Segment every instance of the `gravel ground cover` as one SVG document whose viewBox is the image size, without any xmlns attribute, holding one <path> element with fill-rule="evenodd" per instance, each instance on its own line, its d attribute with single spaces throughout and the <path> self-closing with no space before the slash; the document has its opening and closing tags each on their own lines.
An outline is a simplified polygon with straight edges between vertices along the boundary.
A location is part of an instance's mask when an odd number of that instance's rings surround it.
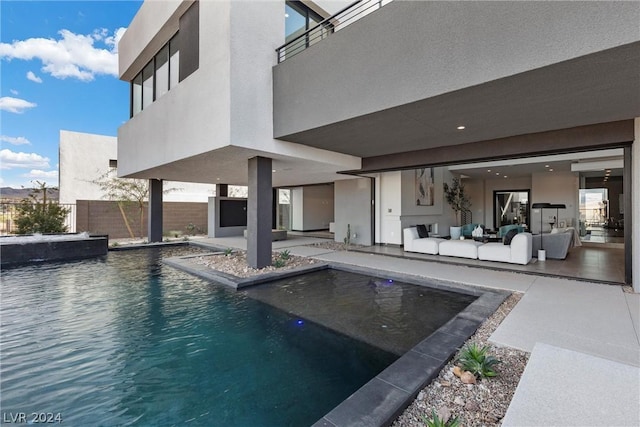
<svg viewBox="0 0 640 427">
<path fill-rule="evenodd" d="M 499 426 L 513 397 L 516 388 L 529 358 L 529 353 L 511 348 L 495 346 L 489 343 L 489 337 L 520 299 L 522 294 L 514 293 L 503 302 L 494 314 L 485 321 L 466 344 L 475 343 L 481 346 L 488 345 L 490 349 L 489 353 L 501 361 L 496 367 L 498 375 L 492 378 L 478 380 L 476 384 L 463 384 L 453 371 L 458 354 L 445 367 L 434 381 L 419 393 L 416 399 L 394 423 L 392 427 L 403 427 L 424 426 L 427 419 L 432 418 L 432 410 L 442 418 L 458 417 L 461 426 Z"/>
<path fill-rule="evenodd" d="M 282 261 L 286 264 L 281 267 L 270 266 L 258 269 L 252 268 L 247 265 L 246 251 L 237 251 L 230 254 L 220 254 L 201 256 L 194 259 L 197 264 L 205 265 L 215 270 L 238 277 L 246 278 L 275 271 L 284 271 L 289 270 L 306 265 L 312 265 L 318 262 L 313 259 L 290 255 L 287 259 Z M 277 259 L 281 259 L 281 254 L 277 252 L 272 252 L 272 262 L 276 262 Z"/>
</svg>

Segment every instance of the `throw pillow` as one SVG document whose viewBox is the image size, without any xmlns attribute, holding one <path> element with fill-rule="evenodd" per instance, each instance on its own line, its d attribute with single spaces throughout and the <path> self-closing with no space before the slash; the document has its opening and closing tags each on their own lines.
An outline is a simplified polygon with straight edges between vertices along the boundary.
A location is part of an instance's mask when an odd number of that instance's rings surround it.
<svg viewBox="0 0 640 427">
<path fill-rule="evenodd" d="M 517 233 L 518 235 L 518 230 L 516 229 L 511 229 L 513 230 L 509 230 L 504 237 L 504 245 L 510 245 L 513 238 Z"/>
<path fill-rule="evenodd" d="M 416 225 L 417 231 L 420 238 L 425 238 L 429 237 L 429 234 L 426 225 L 422 224 L 420 225 Z"/>
</svg>

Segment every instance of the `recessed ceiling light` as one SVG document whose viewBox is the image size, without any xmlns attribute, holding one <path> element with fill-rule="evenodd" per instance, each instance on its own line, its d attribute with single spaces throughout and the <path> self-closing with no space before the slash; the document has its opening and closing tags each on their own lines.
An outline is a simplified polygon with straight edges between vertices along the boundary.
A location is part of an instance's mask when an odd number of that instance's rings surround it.
<svg viewBox="0 0 640 427">
<path fill-rule="evenodd" d="M 273 168 L 272 173 L 275 173 L 277 171 L 274 169 Z"/>
<path fill-rule="evenodd" d="M 549 171 L 551 172 L 555 169 L 552 168 L 550 168 Z"/>
<path fill-rule="evenodd" d="M 465 128 L 465 126 L 463 125 L 461 125 L 457 127 L 457 130 L 464 130 Z"/>
<path fill-rule="evenodd" d="M 507 178 L 509 176 L 505 175 L 504 174 L 504 178 Z"/>
<path fill-rule="evenodd" d="M 548 163 L 546 166 L 545 164 L 545 168 L 549 168 L 549 167 Z"/>
<path fill-rule="evenodd" d="M 612 171 L 608 169 L 607 168 L 606 172 L 609 173 Z"/>
<path fill-rule="evenodd" d="M 217 181 L 220 181 L 220 178 L 216 178 Z"/>
<path fill-rule="evenodd" d="M 494 173 L 497 175 L 500 175 L 500 173 L 498 172 Z"/>
</svg>

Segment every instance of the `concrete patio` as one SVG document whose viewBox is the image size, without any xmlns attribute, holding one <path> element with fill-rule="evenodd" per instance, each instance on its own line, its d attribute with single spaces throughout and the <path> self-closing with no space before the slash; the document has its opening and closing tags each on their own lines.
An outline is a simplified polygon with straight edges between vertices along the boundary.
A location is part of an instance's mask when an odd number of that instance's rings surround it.
<svg viewBox="0 0 640 427">
<path fill-rule="evenodd" d="M 352 251 L 341 251 L 305 246 L 323 240 L 312 238 L 296 237 L 288 240 L 273 243 L 274 250 L 289 250 L 292 255 L 308 256 L 321 260 L 483 287 L 524 293 L 521 300 L 489 339 L 497 345 L 515 348 L 531 352 L 531 358 L 502 425 L 640 425 L 640 294 L 628 293 L 620 286 L 487 269 L 474 266 L 463 266 Z M 198 244 L 244 249 L 247 242 L 240 238 L 201 239 Z"/>
</svg>

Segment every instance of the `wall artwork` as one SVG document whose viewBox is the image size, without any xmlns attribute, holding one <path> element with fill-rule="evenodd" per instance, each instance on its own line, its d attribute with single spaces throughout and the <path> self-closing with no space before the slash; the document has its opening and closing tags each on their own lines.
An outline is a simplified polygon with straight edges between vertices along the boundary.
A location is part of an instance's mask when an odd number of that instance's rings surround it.
<svg viewBox="0 0 640 427">
<path fill-rule="evenodd" d="M 415 191 L 416 205 L 421 206 L 434 206 L 434 177 L 432 168 L 421 168 L 415 170 Z"/>
</svg>

